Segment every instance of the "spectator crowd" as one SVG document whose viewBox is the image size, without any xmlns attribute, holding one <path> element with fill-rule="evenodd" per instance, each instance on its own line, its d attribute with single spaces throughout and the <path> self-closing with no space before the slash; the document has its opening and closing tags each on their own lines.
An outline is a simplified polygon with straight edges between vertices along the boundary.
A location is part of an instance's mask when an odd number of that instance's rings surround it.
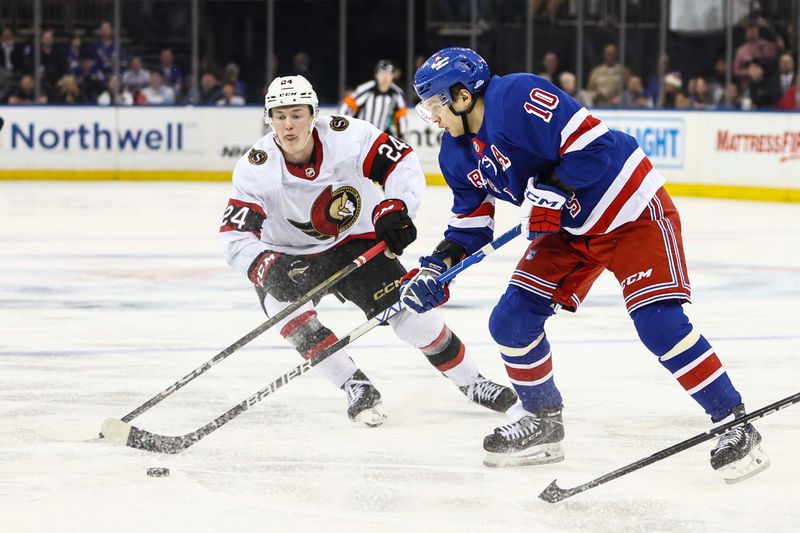
<svg viewBox="0 0 800 533">
<path fill-rule="evenodd" d="M 119 50 L 119 77 L 115 76 L 113 65 L 115 43 L 111 24 L 105 20 L 98 28 L 96 40 L 84 44 L 82 37 L 73 35 L 67 47 L 58 47 L 54 30 L 46 29 L 41 34 L 39 72 L 40 91 L 38 97 L 35 89 L 33 44 L 19 42 L 9 27 L 3 28 L 0 38 L 0 104 L 47 104 L 149 105 L 178 104 L 229 106 L 245 104 L 247 87 L 239 77 L 239 66 L 230 62 L 219 75 L 210 69 L 200 72 L 198 88 L 190 88 L 182 68 L 176 64 L 171 48 L 160 50 L 157 64 L 147 65 L 140 56 L 127 57 L 124 49 Z M 576 73 L 561 69 L 557 53 L 549 50 L 542 56 L 540 75 L 552 81 L 587 107 L 606 107 L 740 110 L 763 109 L 797 110 L 800 104 L 795 59 L 781 35 L 764 35 L 769 28 L 761 20 L 753 19 L 745 23 L 743 42 L 735 49 L 729 83 L 726 75 L 728 67 L 725 57 L 719 57 L 705 74 L 686 78 L 668 56 L 661 57 L 653 73 L 648 74 L 632 72 L 620 62 L 616 43 L 607 43 L 602 52 L 602 62 L 591 69 L 585 87 L 578 87 Z M 293 74 L 300 73 L 313 78 L 308 72 L 309 55 L 301 52 L 294 56 Z"/>
<path fill-rule="evenodd" d="M 239 77 L 239 67 L 233 63 L 227 64 L 220 79 L 212 70 L 201 72 L 199 88 L 190 89 L 181 67 L 175 63 L 171 48 L 161 48 L 157 64 L 146 65 L 141 56 L 127 57 L 124 49 L 119 49 L 119 76 L 114 73 L 115 42 L 111 23 L 105 20 L 99 27 L 97 40 L 86 43 L 80 35 L 73 36 L 66 47 L 57 46 L 55 31 L 47 28 L 41 32 L 39 67 L 40 92 L 37 98 L 36 89 L 34 47 L 32 43 L 23 43 L 18 40 L 10 27 L 4 27 L 0 36 L 0 102 L 14 105 L 37 104 L 155 105 L 176 104 L 209 105 L 244 105 L 246 87 Z"/>
</svg>

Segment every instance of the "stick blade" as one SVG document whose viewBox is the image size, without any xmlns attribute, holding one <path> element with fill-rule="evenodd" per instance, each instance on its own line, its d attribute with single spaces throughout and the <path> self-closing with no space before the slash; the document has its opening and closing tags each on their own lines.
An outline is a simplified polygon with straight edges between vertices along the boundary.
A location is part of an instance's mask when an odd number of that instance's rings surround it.
<svg viewBox="0 0 800 533">
<path fill-rule="evenodd" d="M 102 423 L 101 430 L 101 434 L 106 438 L 113 442 L 124 445 L 127 445 L 132 426 L 129 424 L 115 418 L 108 418 Z"/>
<path fill-rule="evenodd" d="M 570 491 L 558 487 L 557 480 L 553 480 L 538 496 L 542 500 L 549 503 L 555 503 L 563 500 L 571 495 Z"/>
</svg>

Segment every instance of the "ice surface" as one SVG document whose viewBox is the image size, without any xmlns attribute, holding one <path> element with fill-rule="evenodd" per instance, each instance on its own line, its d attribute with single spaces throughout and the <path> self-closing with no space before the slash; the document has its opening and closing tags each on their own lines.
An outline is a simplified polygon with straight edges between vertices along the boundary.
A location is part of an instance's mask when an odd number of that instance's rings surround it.
<svg viewBox="0 0 800 533">
<path fill-rule="evenodd" d="M 553 506 L 535 497 L 555 477 L 565 487 L 582 483 L 704 430 L 708 422 L 702 412 L 637 340 L 614 278 L 603 275 L 577 314 L 560 313 L 549 324 L 557 381 L 565 397 L 566 462 L 552 465 L 499 470 L 482 467 L 482 437 L 505 419 L 472 405 L 417 352 L 399 342 L 388 328 L 378 328 L 353 345 L 349 352 L 382 391 L 390 420 L 378 429 L 359 428 L 347 420 L 345 397 L 312 371 L 178 456 L 161 456 L 101 442 L 79 442 L 95 437 L 104 417 L 121 417 L 265 320 L 248 282 L 225 265 L 215 236 L 230 186 L 220 183 L 1 183 L 0 195 L 0 529 L 7 531 L 448 531 L 792 531 L 800 530 L 798 439 L 800 435 L 800 406 L 791 407 L 758 423 L 773 467 L 749 481 L 728 487 L 709 466 L 707 443 Z M 800 206 L 679 198 L 695 303 L 687 309 L 696 326 L 710 339 L 751 409 L 797 392 L 800 385 L 800 251 Z M 299 360 L 275 331 L 270 331 L 135 421 L 143 427 L 168 434 L 183 434 L 206 423 L 297 364 Z M 486 376 L 506 380 L 485 323 L 525 244 L 518 239 L 459 277 L 445 312 L 449 324 L 467 343 Z M 408 265 L 435 245 L 448 218 L 449 196 L 444 188 L 431 188 L 418 219 L 421 237 L 402 258 Z M 328 297 L 319 307 L 321 320 L 341 335 L 363 322 L 363 314 Z M 498 231 L 515 224 L 515 208 L 503 205 L 498 211 Z M 168 478 L 147 478 L 147 467 L 170 467 Z"/>
</svg>

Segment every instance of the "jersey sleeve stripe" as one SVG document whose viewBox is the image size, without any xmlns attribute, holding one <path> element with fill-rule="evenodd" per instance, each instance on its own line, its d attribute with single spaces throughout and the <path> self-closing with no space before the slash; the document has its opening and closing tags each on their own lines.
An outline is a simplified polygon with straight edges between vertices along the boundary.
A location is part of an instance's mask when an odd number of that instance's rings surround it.
<svg viewBox="0 0 800 533">
<path fill-rule="evenodd" d="M 586 108 L 581 108 L 568 122 L 561 132 L 561 143 L 559 154 L 562 156 L 567 153 L 583 149 L 600 136 L 608 132 L 608 128 L 603 122 L 589 114 Z"/>
<path fill-rule="evenodd" d="M 247 207 L 251 209 L 251 210 L 265 218 L 266 218 L 266 214 L 264 209 L 259 205 L 254 203 L 238 200 L 231 198 L 229 200 L 229 204 L 235 207 Z"/>
<path fill-rule="evenodd" d="M 384 131 L 375 141 L 369 151 L 367 156 L 364 161 L 362 169 L 364 176 L 377 183 L 383 185 L 398 163 L 408 155 L 412 150 L 410 146 L 400 143 L 403 148 L 399 148 L 396 139 L 392 138 Z M 385 150 L 380 150 L 382 146 Z"/>
<path fill-rule="evenodd" d="M 641 148 L 637 148 L 628 158 L 620 172 L 587 218 L 583 225 L 577 228 L 564 228 L 571 233 L 579 235 L 586 234 L 601 234 L 606 233 L 625 223 L 638 217 L 664 182 L 664 178 L 654 167 Z"/>
<path fill-rule="evenodd" d="M 494 218 L 495 212 L 494 197 L 487 195 L 481 204 L 473 211 L 469 213 L 453 213 L 448 223 L 451 228 L 485 228 L 494 229 Z"/>
</svg>

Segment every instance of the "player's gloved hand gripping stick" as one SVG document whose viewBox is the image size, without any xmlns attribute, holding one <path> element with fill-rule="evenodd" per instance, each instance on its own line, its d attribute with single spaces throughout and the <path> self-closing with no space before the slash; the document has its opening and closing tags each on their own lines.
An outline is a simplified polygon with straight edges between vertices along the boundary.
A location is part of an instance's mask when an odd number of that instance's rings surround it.
<svg viewBox="0 0 800 533">
<path fill-rule="evenodd" d="M 124 422 L 129 422 L 210 369 L 210 368 L 240 349 L 274 325 L 281 321 L 317 295 L 330 288 L 342 279 L 378 255 L 386 249 L 386 242 L 379 242 L 340 270 L 332 275 L 324 281 L 301 296 L 278 313 L 217 354 L 211 359 L 162 391 L 120 419 Z M 106 436 L 105 432 L 100 432 L 100 438 Z"/>
<path fill-rule="evenodd" d="M 242 413 L 290 381 L 300 376 L 328 357 L 403 310 L 403 304 L 398 302 L 364 323 L 315 356 L 303 362 L 212 421 L 196 430 L 181 436 L 168 436 L 156 434 L 131 425 L 122 420 L 110 418 L 103 422 L 102 433 L 110 440 L 133 448 L 162 453 L 178 453 L 192 445 Z M 442 274 L 440 279 L 444 283 L 449 282 L 465 269 L 481 261 L 488 255 L 520 234 L 520 227 L 516 226 L 469 256 Z"/>
</svg>

